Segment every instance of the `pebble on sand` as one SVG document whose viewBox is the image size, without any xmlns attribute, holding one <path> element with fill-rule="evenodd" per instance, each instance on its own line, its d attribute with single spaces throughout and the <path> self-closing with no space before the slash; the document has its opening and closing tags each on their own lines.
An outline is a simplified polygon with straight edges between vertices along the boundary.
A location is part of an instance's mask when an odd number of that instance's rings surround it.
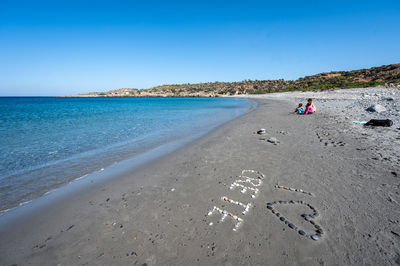
<svg viewBox="0 0 400 266">
<path fill-rule="evenodd" d="M 267 140 L 267 141 L 271 143 L 276 144 L 280 143 L 280 142 L 277 138 L 273 137 L 272 137 Z"/>
</svg>

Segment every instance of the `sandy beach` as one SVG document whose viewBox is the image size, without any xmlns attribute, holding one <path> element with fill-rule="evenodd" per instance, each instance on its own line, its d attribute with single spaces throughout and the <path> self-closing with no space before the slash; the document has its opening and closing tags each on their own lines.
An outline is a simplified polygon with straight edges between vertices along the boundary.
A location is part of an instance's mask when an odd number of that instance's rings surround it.
<svg viewBox="0 0 400 266">
<path fill-rule="evenodd" d="M 0 226 L 0 265 L 251 265 L 400 265 L 400 133 L 400 91 L 395 89 L 371 88 L 319 92 L 300 92 L 250 96 L 258 102 L 257 109 L 225 124 L 203 137 L 168 155 L 154 160 L 132 172 L 118 174 L 113 178 L 76 191 Z M 307 97 L 313 97 L 319 111 L 313 115 L 301 116 L 291 113 L 300 101 L 304 103 Z M 374 118 L 393 119 L 393 127 L 366 127 L 352 122 L 368 120 Z M 374 103 L 385 107 L 386 111 L 372 113 L 364 110 Z M 252 133 L 262 128 L 266 128 L 266 134 L 260 135 Z M 267 142 L 272 137 L 276 138 L 280 143 Z"/>
</svg>

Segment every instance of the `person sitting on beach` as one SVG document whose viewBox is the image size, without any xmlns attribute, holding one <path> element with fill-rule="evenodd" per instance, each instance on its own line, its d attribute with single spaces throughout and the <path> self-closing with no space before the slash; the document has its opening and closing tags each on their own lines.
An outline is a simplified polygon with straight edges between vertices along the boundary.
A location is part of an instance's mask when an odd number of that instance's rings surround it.
<svg viewBox="0 0 400 266">
<path fill-rule="evenodd" d="M 300 102 L 297 108 L 296 108 L 294 112 L 298 114 L 303 114 L 305 110 L 303 104 L 301 103 Z"/>
<path fill-rule="evenodd" d="M 308 103 L 310 103 L 312 108 L 314 111 L 312 112 L 316 112 L 316 107 L 315 106 L 312 98 L 310 98 L 306 101 L 308 101 Z"/>
<path fill-rule="evenodd" d="M 306 106 L 304 114 L 311 114 L 315 112 L 316 112 L 316 108 L 314 104 L 312 99 L 310 98 L 309 97 L 308 102 Z"/>
</svg>

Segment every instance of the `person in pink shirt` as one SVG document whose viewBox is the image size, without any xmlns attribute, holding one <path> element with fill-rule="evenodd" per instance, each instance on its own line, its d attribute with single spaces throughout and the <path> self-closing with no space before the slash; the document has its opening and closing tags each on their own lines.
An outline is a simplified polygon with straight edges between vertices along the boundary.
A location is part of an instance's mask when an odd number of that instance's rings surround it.
<svg viewBox="0 0 400 266">
<path fill-rule="evenodd" d="M 308 102 L 306 106 L 304 114 L 311 114 L 315 112 L 316 112 L 316 108 L 311 97 L 310 99 L 309 97 Z"/>
</svg>

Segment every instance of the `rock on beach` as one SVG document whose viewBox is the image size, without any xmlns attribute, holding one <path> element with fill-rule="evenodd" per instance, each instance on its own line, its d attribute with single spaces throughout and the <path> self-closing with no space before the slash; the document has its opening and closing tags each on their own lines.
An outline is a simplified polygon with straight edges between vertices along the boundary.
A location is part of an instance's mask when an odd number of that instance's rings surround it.
<svg viewBox="0 0 400 266">
<path fill-rule="evenodd" d="M 366 111 L 372 112 L 376 112 L 378 113 L 386 111 L 386 108 L 384 106 L 377 104 L 375 104 L 371 106 L 366 109 Z"/>
<path fill-rule="evenodd" d="M 274 144 L 278 144 L 280 142 L 277 138 L 273 137 L 272 137 L 267 140 L 267 141 Z"/>
</svg>

